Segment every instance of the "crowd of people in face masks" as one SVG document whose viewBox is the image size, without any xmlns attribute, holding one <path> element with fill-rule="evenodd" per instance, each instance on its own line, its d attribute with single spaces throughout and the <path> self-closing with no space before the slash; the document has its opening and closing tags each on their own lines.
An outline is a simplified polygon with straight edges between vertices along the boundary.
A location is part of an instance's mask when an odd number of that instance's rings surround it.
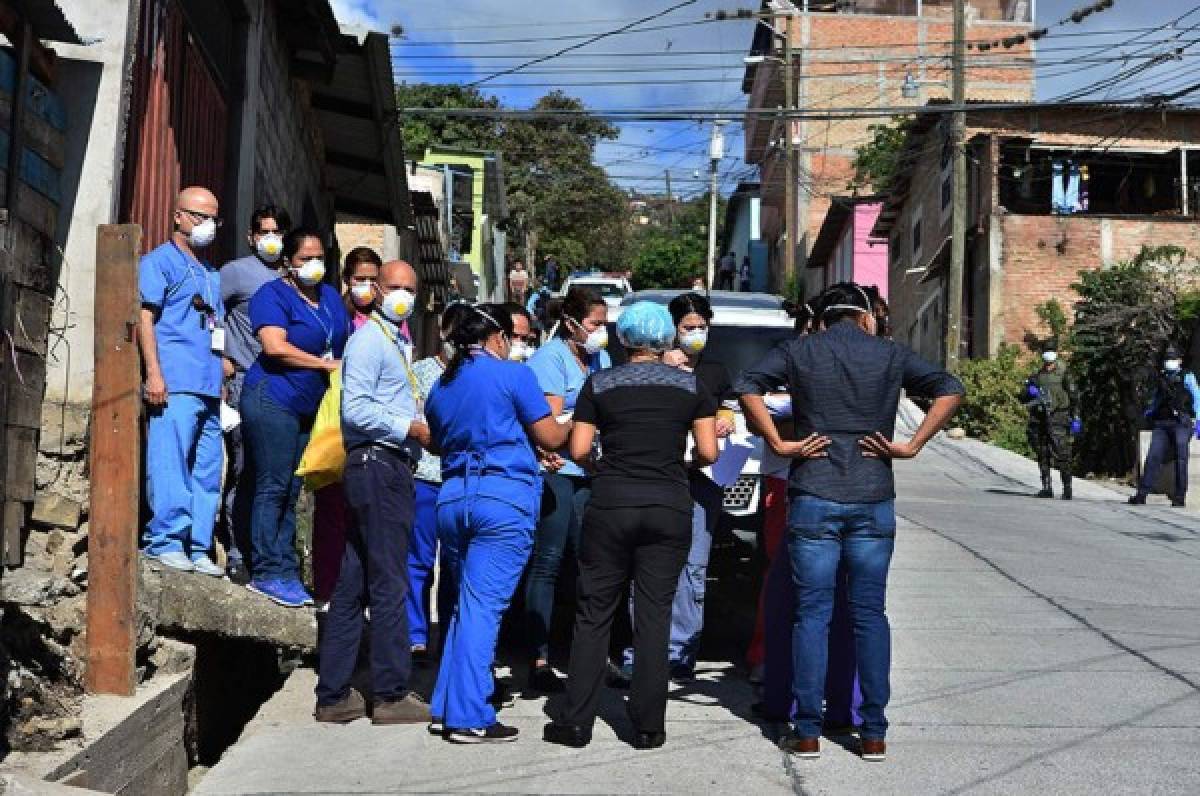
<svg viewBox="0 0 1200 796">
<path fill-rule="evenodd" d="M 576 747 L 589 743 L 602 684 L 630 687 L 628 711 L 638 749 L 664 743 L 667 682 L 691 676 L 702 619 L 704 574 L 721 492 L 702 472 L 734 425 L 722 402 L 739 396 L 749 422 L 781 465 L 767 507 L 774 520 L 766 541 L 771 564 L 763 599 L 764 716 L 795 722 L 785 748 L 807 757 L 817 753 L 821 725 L 860 718 L 865 754 L 882 757 L 890 645 L 883 601 L 895 525 L 890 461 L 912 457 L 953 412 L 963 389 L 957 381 L 877 333 L 882 304 L 877 294 L 853 284 L 837 285 L 810 306 L 798 336 L 736 379 L 703 356 L 712 309 L 699 293 L 680 295 L 668 307 L 642 302 L 627 308 L 615 326 L 629 363 L 611 367 L 605 304 L 595 292 L 575 287 L 556 305 L 550 339 L 538 348 L 528 311 L 518 304 L 450 304 L 440 319 L 442 344 L 434 356 L 415 360 L 406 324 L 420 287 L 413 267 L 355 248 L 342 263 L 340 291 L 327 280 L 323 236 L 292 227 L 285 211 L 269 206 L 255 211 L 249 238 L 254 254 L 214 270 L 202 257 L 220 222 L 216 198 L 202 188 L 188 188 L 178 197 L 173 238 L 144 256 L 140 267 L 145 393 L 150 412 L 147 469 L 151 513 L 143 552 L 168 568 L 230 577 L 283 606 L 326 602 L 315 715 L 322 722 L 428 723 L 430 730 L 457 744 L 511 741 L 518 732 L 496 720 L 505 696 L 491 673 L 500 623 L 524 577 L 523 614 L 530 692 L 556 693 L 544 740 Z M 299 480 L 295 474 L 318 408 L 335 373 L 340 379 L 340 423 L 346 458 L 342 481 L 316 493 L 312 595 L 302 584 L 294 544 Z M 550 666 L 550 619 L 566 563 L 578 565 L 577 611 L 566 684 Z M 925 422 L 908 443 L 891 440 L 900 388 L 934 399 Z M 608 662 L 609 629 L 632 593 L 633 643 L 621 667 Z M 409 688 L 414 660 L 440 658 L 437 682 L 429 704 Z M 372 704 L 349 684 L 369 618 Z M 844 614 L 833 659 L 845 685 L 835 697 L 826 692 L 830 617 Z M 229 558 L 226 571 L 212 559 L 214 523 L 219 514 Z M 222 424 L 229 453 L 228 494 L 221 498 Z M 437 656 L 429 613 L 433 600 L 444 628 Z"/>
</svg>

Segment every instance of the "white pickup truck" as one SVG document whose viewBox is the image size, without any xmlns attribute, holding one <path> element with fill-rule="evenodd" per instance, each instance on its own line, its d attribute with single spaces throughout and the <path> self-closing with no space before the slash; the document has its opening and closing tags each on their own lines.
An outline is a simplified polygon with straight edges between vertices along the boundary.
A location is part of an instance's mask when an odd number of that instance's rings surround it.
<svg viewBox="0 0 1200 796">
<path fill-rule="evenodd" d="M 582 286 L 593 290 L 598 293 L 605 302 L 608 309 L 608 320 L 613 322 L 619 313 L 619 309 L 624 299 L 633 292 L 629 281 L 623 275 L 594 272 L 571 274 L 565 281 L 560 292 L 560 296 L 565 296 L 567 291 L 574 286 Z"/>
</svg>

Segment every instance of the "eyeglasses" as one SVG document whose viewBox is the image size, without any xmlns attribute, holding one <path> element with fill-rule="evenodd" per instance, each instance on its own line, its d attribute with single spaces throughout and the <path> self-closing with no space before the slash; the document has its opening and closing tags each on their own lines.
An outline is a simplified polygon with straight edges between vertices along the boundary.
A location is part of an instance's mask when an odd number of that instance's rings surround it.
<svg viewBox="0 0 1200 796">
<path fill-rule="evenodd" d="M 223 220 L 217 216 L 209 214 L 199 211 L 185 208 L 181 208 L 180 212 L 201 220 L 202 221 L 212 220 L 219 229 L 223 224 Z"/>
<path fill-rule="evenodd" d="M 532 333 L 524 336 L 518 335 L 513 335 L 513 341 L 520 341 L 530 345 L 536 345 L 538 341 L 538 336 Z"/>
</svg>

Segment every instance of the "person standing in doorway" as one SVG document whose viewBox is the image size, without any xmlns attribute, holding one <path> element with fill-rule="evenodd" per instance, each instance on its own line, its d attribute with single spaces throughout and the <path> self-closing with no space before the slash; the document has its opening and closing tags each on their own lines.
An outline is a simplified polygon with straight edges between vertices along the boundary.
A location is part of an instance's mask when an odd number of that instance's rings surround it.
<svg viewBox="0 0 1200 796">
<path fill-rule="evenodd" d="M 791 559 L 796 601 L 793 629 L 793 691 L 796 703 L 793 733 L 781 742 L 782 748 L 803 758 L 820 756 L 830 627 L 839 562 L 845 562 L 850 614 L 855 630 L 856 656 L 862 694 L 861 754 L 868 761 L 886 759 L 886 707 L 890 697 L 890 632 L 885 611 L 886 587 L 895 534 L 893 460 L 913 458 L 956 411 L 965 389 L 957 379 L 923 360 L 905 346 L 878 336 L 872 300 L 860 285 L 844 282 L 827 289 L 820 309 L 825 330 L 789 341 L 773 349 L 763 361 L 745 370 L 736 385 L 749 424 L 761 432 L 774 453 L 791 459 L 788 551 Z M 892 440 L 901 390 L 934 400 L 913 438 L 904 443 Z M 791 396 L 795 440 L 785 440 L 776 429 L 762 396 L 785 383 Z"/>
<path fill-rule="evenodd" d="M 1192 435 L 1197 432 L 1197 412 L 1200 408 L 1200 387 L 1194 374 L 1182 368 L 1182 353 L 1172 345 L 1166 349 L 1162 368 L 1159 372 L 1151 404 L 1145 413 L 1153 422 L 1153 436 L 1137 491 L 1129 500 L 1130 505 L 1144 505 L 1147 497 L 1155 487 L 1162 467 L 1168 458 L 1175 458 L 1175 493 L 1171 498 L 1173 507 L 1185 507 L 1188 484 L 1189 447 Z"/>
<path fill-rule="evenodd" d="M 526 626 L 531 655 L 529 686 L 531 690 L 549 693 L 562 691 L 562 683 L 550 663 L 549 635 L 558 579 L 567 546 L 577 553 L 583 510 L 590 495 L 590 479 L 585 471 L 571 460 L 567 451 L 546 451 L 542 457 L 549 508 L 539 521 L 525 594 Z M 555 336 L 537 351 L 528 362 L 556 417 L 569 428 L 570 418 L 580 391 L 588 376 L 612 365 L 607 350 L 607 306 L 597 293 L 587 288 L 573 286 L 561 302 Z"/>
<path fill-rule="evenodd" d="M 261 347 L 250 322 L 249 311 L 250 300 L 263 285 L 278 278 L 283 245 L 283 237 L 291 228 L 290 216 L 282 208 L 267 204 L 254 210 L 247 239 L 253 254 L 229 262 L 220 269 L 221 291 L 227 334 L 225 358 L 227 375 L 226 402 L 229 407 L 239 408 L 246 373 L 258 357 Z M 227 459 L 225 489 L 222 502 L 223 539 L 228 551 L 226 573 L 232 582 L 243 586 L 249 582 L 250 538 L 251 513 L 254 495 L 253 468 L 248 466 L 241 422 L 225 433 Z"/>
<path fill-rule="evenodd" d="M 172 569 L 219 577 L 225 573 L 209 557 L 220 501 L 222 438 L 219 415 L 224 375 L 223 359 L 226 334 L 218 271 L 199 257 L 199 252 L 214 242 L 220 222 L 217 197 L 207 189 L 195 186 L 184 189 L 176 199 L 172 238 L 143 256 L 139 263 L 140 311 L 137 330 L 145 377 L 143 396 L 149 411 L 146 458 L 147 495 L 151 516 L 145 530 L 144 555 Z"/>
<path fill-rule="evenodd" d="M 321 401 L 328 386 L 328 375 L 338 368 L 349 330 L 349 321 L 340 292 L 325 281 L 324 246 L 318 232 L 303 228 L 290 231 L 284 238 L 283 255 L 285 272 L 280 279 L 265 284 L 250 301 L 250 318 L 263 350 L 246 376 L 241 407 L 246 442 L 255 474 L 255 496 L 252 515 L 252 577 L 248 588 L 284 606 L 299 607 L 314 602 L 301 583 L 295 543 L 296 507 L 302 480 L 295 475 Z"/>
<path fill-rule="evenodd" d="M 430 716 L 429 707 L 409 686 L 411 659 L 406 603 L 408 587 L 407 557 L 414 516 L 413 468 L 430 441 L 429 429 L 422 420 L 416 381 L 410 366 L 412 344 L 399 330 L 414 308 L 417 294 L 417 273 L 407 262 L 391 260 L 379 272 L 376 290 L 379 308 L 347 344 L 343 366 L 342 429 L 346 453 L 343 490 L 352 515 L 339 574 L 320 643 L 320 662 L 315 719 L 320 722 L 345 723 L 366 716 L 365 699 L 350 686 L 364 630 L 364 612 L 370 610 L 370 665 L 373 695 L 372 722 L 377 725 L 427 723 Z"/>
</svg>

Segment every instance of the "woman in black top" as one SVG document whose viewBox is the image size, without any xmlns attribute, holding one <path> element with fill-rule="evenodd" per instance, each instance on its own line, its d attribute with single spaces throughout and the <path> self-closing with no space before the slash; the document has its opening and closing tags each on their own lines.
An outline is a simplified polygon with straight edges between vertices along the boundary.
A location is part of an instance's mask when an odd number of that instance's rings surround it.
<svg viewBox="0 0 1200 796">
<path fill-rule="evenodd" d="M 691 524 L 691 541 L 687 561 L 681 574 L 672 609 L 669 650 L 670 677 L 678 681 L 692 680 L 704 618 L 704 603 L 707 572 L 713 537 L 722 510 L 724 491 L 700 469 L 693 467 L 689 472 L 689 489 L 692 499 Z M 713 313 L 709 300 L 697 293 L 686 293 L 673 298 L 668 307 L 676 333 L 675 346 L 663 355 L 663 363 L 693 373 L 717 403 L 733 397 L 730 373 L 723 364 L 703 358 Z M 718 408 L 716 418 L 716 437 L 726 439 L 735 429 L 732 410 Z M 632 648 L 625 650 L 624 662 L 618 677 L 612 678 L 611 685 L 627 685 L 632 675 L 634 656 Z"/>
<path fill-rule="evenodd" d="M 569 454 L 580 463 L 591 462 L 596 431 L 600 433 L 603 454 L 594 465 L 591 497 L 584 516 L 579 565 L 578 604 L 564 710 L 543 732 L 546 741 L 578 747 L 589 743 L 598 699 L 603 686 L 612 618 L 627 597 L 631 572 L 637 621 L 633 632 L 637 663 L 628 709 L 636 731 L 634 747 L 653 748 L 663 745 L 668 676 L 667 649 L 671 619 L 671 604 L 690 546 L 692 505 L 684 454 L 689 432 L 694 436 L 693 464 L 704 467 L 717 457 L 715 402 L 694 373 L 662 364 L 662 353 L 675 339 L 675 327 L 665 307 L 641 301 L 626 310 L 617 323 L 617 335 L 630 354 L 628 365 L 592 374 L 577 398 Z"/>
</svg>

